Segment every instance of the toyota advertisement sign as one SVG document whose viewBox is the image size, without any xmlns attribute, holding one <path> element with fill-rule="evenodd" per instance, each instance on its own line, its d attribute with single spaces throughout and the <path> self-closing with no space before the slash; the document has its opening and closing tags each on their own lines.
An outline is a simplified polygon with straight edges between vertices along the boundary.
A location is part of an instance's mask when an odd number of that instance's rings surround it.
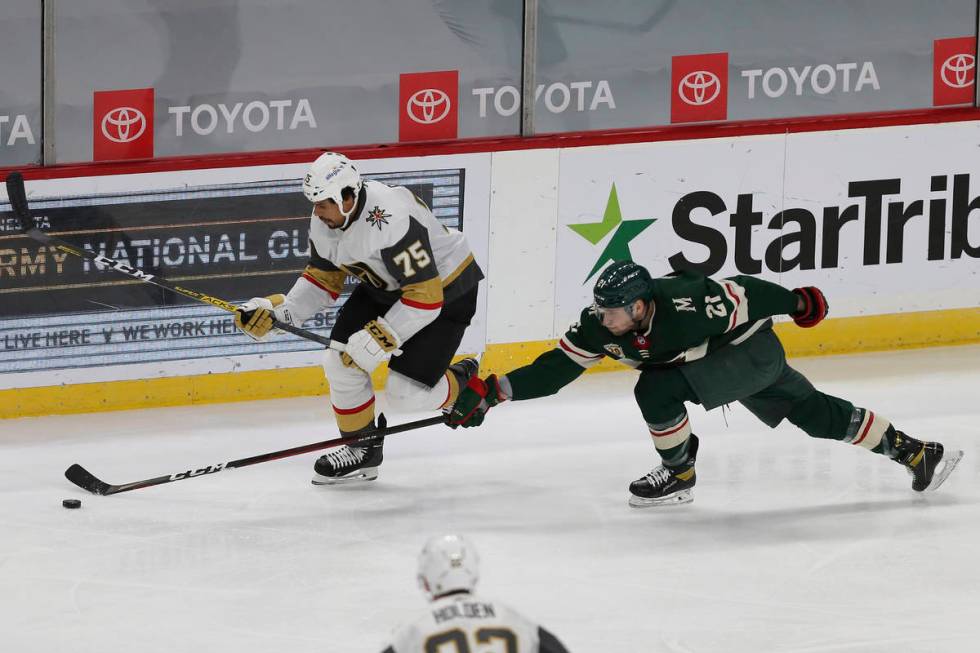
<svg viewBox="0 0 980 653">
<path fill-rule="evenodd" d="M 939 39 L 934 42 L 933 74 L 933 105 L 942 106 L 973 103 L 975 94 L 976 68 L 976 37 L 962 37 L 960 38 Z"/>
<path fill-rule="evenodd" d="M 154 154 L 154 131 L 153 127 L 154 105 L 154 88 L 126 90 L 95 91 L 93 101 L 93 161 L 111 160 L 152 158 Z"/>
<path fill-rule="evenodd" d="M 727 118 L 728 76 L 728 53 L 716 53 L 672 57 L 672 65 L 671 123 L 724 120 Z"/>
<path fill-rule="evenodd" d="M 738 119 L 751 116 L 732 116 L 729 112 L 730 99 L 741 107 L 764 101 L 770 112 L 780 103 L 794 99 L 835 95 L 854 97 L 881 93 L 884 83 L 879 68 L 888 68 L 872 60 L 850 61 L 791 62 L 764 68 L 743 68 L 734 75 L 735 85 L 729 83 L 729 52 L 676 56 L 672 58 L 670 92 L 670 123 L 687 123 Z M 976 37 L 957 37 L 934 40 L 933 46 L 932 105 L 938 107 L 953 105 L 973 104 L 975 95 L 976 69 Z"/>
<path fill-rule="evenodd" d="M 682 124 L 810 115 L 893 108 L 891 97 L 911 95 L 913 90 L 935 107 L 974 103 L 976 38 L 955 37 L 932 40 L 931 76 L 896 77 L 893 62 L 883 57 L 818 57 L 798 55 L 745 66 L 740 50 L 672 55 L 665 84 L 641 85 L 615 78 L 567 78 L 538 82 L 534 94 L 536 125 L 547 125 L 546 131 L 583 130 L 617 126 L 622 120 L 633 125 Z M 242 138 L 261 143 L 309 143 L 328 138 L 322 130 L 335 127 L 322 99 L 311 92 L 308 97 L 212 98 L 180 103 L 160 99 L 153 88 L 95 91 L 93 106 L 92 156 L 95 161 L 148 158 L 183 153 L 192 154 L 210 151 L 234 151 Z M 408 142 L 452 140 L 462 136 L 494 134 L 501 121 L 512 120 L 516 134 L 522 97 L 519 87 L 512 84 L 490 85 L 461 83 L 460 69 L 400 73 L 391 80 L 397 84 L 397 100 L 373 108 L 374 112 L 396 112 L 390 123 L 397 131 L 370 140 Z M 7 120 L 10 141 L 34 139 L 26 119 Z M 332 139 L 341 144 L 358 140 L 353 136 Z M 5 123 L 0 115 L 0 141 Z"/>
<path fill-rule="evenodd" d="M 399 78 L 399 141 L 445 140 L 458 138 L 458 114 L 459 74 L 457 70 L 401 74 Z"/>
</svg>

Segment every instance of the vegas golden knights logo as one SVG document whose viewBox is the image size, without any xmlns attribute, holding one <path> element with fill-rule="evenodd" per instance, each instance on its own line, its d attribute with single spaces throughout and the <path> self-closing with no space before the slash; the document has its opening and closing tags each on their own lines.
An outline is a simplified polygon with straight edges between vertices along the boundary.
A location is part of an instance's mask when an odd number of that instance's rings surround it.
<svg viewBox="0 0 980 653">
<path fill-rule="evenodd" d="M 362 281 L 368 283 L 374 287 L 382 290 L 386 288 L 386 282 L 367 265 L 359 262 L 353 262 L 338 266 L 349 274 L 358 278 Z"/>
</svg>

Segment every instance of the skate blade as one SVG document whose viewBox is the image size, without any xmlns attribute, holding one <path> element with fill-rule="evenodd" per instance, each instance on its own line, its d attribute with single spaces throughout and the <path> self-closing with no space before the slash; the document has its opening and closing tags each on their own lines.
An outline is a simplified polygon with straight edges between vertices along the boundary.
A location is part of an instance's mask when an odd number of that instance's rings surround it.
<svg viewBox="0 0 980 653">
<path fill-rule="evenodd" d="M 311 484 L 318 486 L 352 484 L 376 480 L 378 476 L 378 467 L 366 468 L 357 470 L 347 475 L 339 477 L 329 477 L 316 473 L 311 480 Z"/>
<path fill-rule="evenodd" d="M 933 491 L 937 490 L 954 470 L 962 458 L 965 453 L 961 450 L 945 451 L 943 458 L 943 465 L 941 469 L 935 470 L 932 480 L 925 491 Z"/>
<path fill-rule="evenodd" d="M 692 489 L 686 489 L 664 497 L 656 498 L 647 498 L 631 495 L 629 501 L 629 506 L 637 509 L 680 505 L 690 503 L 694 500 Z"/>
</svg>

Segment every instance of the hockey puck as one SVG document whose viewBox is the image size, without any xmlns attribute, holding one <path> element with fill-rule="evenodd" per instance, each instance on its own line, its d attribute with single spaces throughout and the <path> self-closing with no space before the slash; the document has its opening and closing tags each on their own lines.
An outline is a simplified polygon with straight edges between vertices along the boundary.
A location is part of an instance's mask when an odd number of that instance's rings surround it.
<svg viewBox="0 0 980 653">
<path fill-rule="evenodd" d="M 63 507 L 69 509 L 77 509 L 81 507 L 81 501 L 77 499 L 65 499 L 62 503 Z"/>
</svg>

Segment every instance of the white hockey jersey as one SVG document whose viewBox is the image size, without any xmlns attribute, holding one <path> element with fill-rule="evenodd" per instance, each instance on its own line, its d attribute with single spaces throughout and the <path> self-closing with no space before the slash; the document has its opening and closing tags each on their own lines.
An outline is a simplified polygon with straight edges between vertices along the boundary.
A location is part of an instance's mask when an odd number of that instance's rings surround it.
<svg viewBox="0 0 980 653">
<path fill-rule="evenodd" d="M 497 651 L 511 653 L 568 653 L 563 645 L 549 632 L 502 603 L 463 592 L 443 597 L 432 602 L 422 617 L 398 630 L 384 653 L 452 653 L 472 651 Z"/>
<path fill-rule="evenodd" d="M 385 317 L 404 340 L 435 319 L 444 303 L 450 302 L 475 286 L 484 277 L 462 233 L 445 227 L 417 197 L 405 187 L 393 187 L 377 181 L 366 180 L 358 197 L 351 222 L 346 229 L 331 229 L 314 214 L 310 219 L 311 259 L 303 277 L 327 292 L 335 299 L 340 294 L 346 274 L 357 276 L 374 297 L 396 303 Z"/>
</svg>

